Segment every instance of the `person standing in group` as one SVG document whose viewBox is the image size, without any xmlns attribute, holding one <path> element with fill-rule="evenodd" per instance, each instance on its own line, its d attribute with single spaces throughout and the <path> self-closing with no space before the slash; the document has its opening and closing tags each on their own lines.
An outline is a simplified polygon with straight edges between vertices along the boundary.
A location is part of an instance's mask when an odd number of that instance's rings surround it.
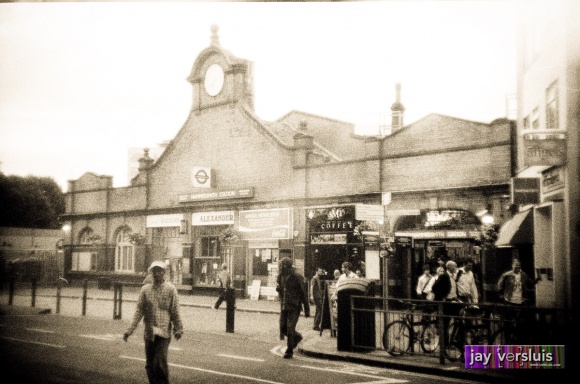
<svg viewBox="0 0 580 384">
<path fill-rule="evenodd" d="M 434 295 L 432 291 L 433 284 L 435 283 L 435 276 L 432 276 L 430 272 L 430 265 L 426 263 L 423 266 L 423 274 L 419 277 L 416 288 L 417 298 L 424 300 L 434 300 Z"/>
<path fill-rule="evenodd" d="M 457 274 L 457 293 L 458 299 L 462 302 L 477 305 L 479 296 L 478 289 L 478 283 L 476 275 L 473 272 L 473 261 L 469 260 L 466 260 L 463 267 L 459 269 L 459 271 Z"/>
<path fill-rule="evenodd" d="M 179 299 L 177 290 L 173 284 L 164 281 L 164 277 L 166 265 L 161 261 L 154 261 L 147 270 L 152 274 L 153 282 L 145 284 L 140 291 L 134 316 L 131 324 L 123 336 L 125 343 L 143 318 L 144 325 L 144 335 L 146 362 L 146 370 L 148 378 L 150 384 L 169 383 L 169 372 L 167 358 L 172 333 L 176 340 L 181 339 L 183 332 L 183 326 L 180 314 Z"/>
<path fill-rule="evenodd" d="M 304 314 L 306 318 L 310 317 L 310 309 L 307 290 L 305 286 L 304 278 L 296 272 L 289 257 L 283 257 L 279 263 L 279 274 L 277 277 L 277 285 L 276 289 L 280 298 L 281 308 L 279 321 L 281 340 L 285 336 L 287 339 L 287 348 L 284 355 L 284 359 L 292 358 L 294 350 L 303 338 L 296 328 L 302 308 L 304 308 Z"/>
<path fill-rule="evenodd" d="M 443 301 L 447 302 L 443 306 L 443 314 L 444 332 L 445 340 L 448 340 L 448 331 L 451 317 L 457 315 L 460 309 L 456 302 L 458 301 L 457 296 L 457 284 L 455 280 L 457 269 L 457 265 L 455 261 L 449 260 L 446 264 L 446 271 L 439 274 L 432 288 L 436 301 Z"/>
<path fill-rule="evenodd" d="M 346 261 L 342 263 L 341 267 L 343 272 L 338 279 L 337 284 L 338 287 L 344 280 L 351 278 L 358 278 L 358 276 L 352 271 L 353 267 L 353 266 L 350 262 Z"/>
<path fill-rule="evenodd" d="M 324 295 L 323 283 L 320 278 L 323 274 L 324 270 L 320 267 L 318 267 L 315 273 L 310 282 L 310 296 L 311 304 L 315 304 L 315 312 L 313 326 L 313 330 L 320 330 L 322 314 L 323 299 Z"/>
<path fill-rule="evenodd" d="M 334 279 L 336 281 L 338 280 L 341 274 L 340 270 L 336 269 L 335 269 L 333 273 Z"/>
<path fill-rule="evenodd" d="M 217 279 L 220 285 L 220 292 L 218 298 L 213 307 L 216 310 L 218 310 L 223 301 L 228 299 L 230 295 L 234 294 L 231 284 L 232 282 L 231 276 L 227 269 L 227 264 L 223 262 L 222 266 L 222 270 L 218 274 Z"/>
<path fill-rule="evenodd" d="M 528 276 L 525 272 L 521 270 L 521 261 L 515 258 L 512 262 L 512 269 L 503 273 L 498 280 L 497 287 L 500 297 L 504 302 L 505 304 L 512 305 L 523 305 L 526 301 L 530 299 L 529 294 L 533 291 L 535 284 L 540 280 L 538 279 L 534 280 Z"/>
</svg>

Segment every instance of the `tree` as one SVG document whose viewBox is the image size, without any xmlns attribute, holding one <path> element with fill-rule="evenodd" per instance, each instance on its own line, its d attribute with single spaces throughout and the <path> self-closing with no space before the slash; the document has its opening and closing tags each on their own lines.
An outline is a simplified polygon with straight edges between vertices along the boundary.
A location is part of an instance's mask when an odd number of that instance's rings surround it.
<svg viewBox="0 0 580 384">
<path fill-rule="evenodd" d="M 30 176 L 24 177 L 11 175 L 11 177 L 0 173 L 0 227 L 7 227 L 35 228 L 48 229 L 60 229 L 59 216 L 64 213 L 65 207 L 64 194 L 54 179 L 47 177 L 42 177 Z"/>
</svg>

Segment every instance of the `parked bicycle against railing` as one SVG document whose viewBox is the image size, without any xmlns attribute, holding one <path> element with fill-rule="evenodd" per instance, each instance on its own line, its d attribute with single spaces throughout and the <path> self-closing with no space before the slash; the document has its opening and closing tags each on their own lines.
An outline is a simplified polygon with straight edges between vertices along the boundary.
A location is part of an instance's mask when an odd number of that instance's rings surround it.
<svg viewBox="0 0 580 384">
<path fill-rule="evenodd" d="M 419 305 L 417 303 L 395 300 L 406 308 L 406 312 L 401 319 L 392 321 L 387 324 L 383 336 L 383 346 L 388 353 L 394 356 L 399 356 L 405 353 L 414 352 L 414 345 L 418 342 L 424 352 L 431 353 L 435 351 L 439 344 L 439 339 L 437 325 L 437 317 L 433 310 L 433 304 Z M 417 308 L 422 307 L 422 312 Z"/>
<path fill-rule="evenodd" d="M 463 360 L 464 356 L 465 345 L 487 345 L 492 337 L 493 323 L 489 311 L 483 311 L 477 305 L 467 304 L 461 308 L 457 317 L 451 317 L 449 325 L 449 338 L 445 344 L 445 356 L 451 361 Z"/>
</svg>

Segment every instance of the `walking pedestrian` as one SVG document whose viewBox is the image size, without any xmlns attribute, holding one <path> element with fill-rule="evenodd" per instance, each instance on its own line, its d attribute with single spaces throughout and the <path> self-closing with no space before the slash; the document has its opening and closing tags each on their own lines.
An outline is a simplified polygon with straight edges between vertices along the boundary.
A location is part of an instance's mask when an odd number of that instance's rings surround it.
<svg viewBox="0 0 580 384">
<path fill-rule="evenodd" d="M 214 305 L 214 310 L 218 310 L 223 301 L 228 299 L 230 296 L 228 295 L 234 294 L 231 285 L 231 276 L 227 269 L 227 264 L 223 262 L 222 266 L 222 270 L 218 274 L 217 278 L 220 285 L 220 292 L 217 300 Z"/>
<path fill-rule="evenodd" d="M 279 274 L 277 278 L 277 289 L 281 304 L 281 309 L 279 321 L 281 339 L 286 336 L 287 340 L 287 348 L 284 355 L 286 359 L 293 357 L 293 351 L 303 338 L 301 334 L 295 329 L 302 309 L 304 307 L 304 314 L 307 319 L 310 315 L 310 309 L 307 290 L 306 290 L 303 276 L 296 272 L 289 257 L 283 257 L 279 263 Z"/>
<path fill-rule="evenodd" d="M 164 384 L 169 383 L 169 374 L 167 358 L 172 333 L 176 340 L 180 339 L 183 333 L 183 327 L 180 312 L 178 292 L 174 285 L 169 282 L 165 282 L 164 277 L 166 265 L 161 261 L 154 261 L 147 270 L 152 274 L 153 282 L 145 284 L 140 291 L 136 309 L 131 325 L 126 331 L 123 336 L 125 343 L 143 318 L 144 325 L 144 335 L 146 362 L 146 370 L 148 378 L 150 384 Z"/>
<path fill-rule="evenodd" d="M 324 293 L 322 282 L 320 278 L 323 274 L 323 270 L 321 267 L 317 267 L 315 274 L 310 281 L 310 296 L 311 304 L 315 304 L 315 313 L 313 325 L 313 330 L 320 330 L 322 314 L 322 310 Z"/>
</svg>

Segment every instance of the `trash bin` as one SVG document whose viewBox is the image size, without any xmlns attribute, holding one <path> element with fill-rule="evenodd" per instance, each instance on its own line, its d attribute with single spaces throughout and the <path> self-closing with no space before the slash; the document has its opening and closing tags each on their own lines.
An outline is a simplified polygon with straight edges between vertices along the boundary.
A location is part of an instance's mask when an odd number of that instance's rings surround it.
<svg viewBox="0 0 580 384">
<path fill-rule="evenodd" d="M 371 290 L 372 281 L 367 279 L 349 279 L 337 288 L 337 349 L 340 351 L 368 351 L 367 349 L 358 347 L 375 347 L 375 318 L 373 312 L 355 312 L 352 320 L 351 319 L 351 296 L 367 296 Z M 355 308 L 359 309 L 369 309 L 373 304 L 372 300 L 354 299 Z M 351 322 L 354 319 L 354 346 L 351 336 Z"/>
</svg>

